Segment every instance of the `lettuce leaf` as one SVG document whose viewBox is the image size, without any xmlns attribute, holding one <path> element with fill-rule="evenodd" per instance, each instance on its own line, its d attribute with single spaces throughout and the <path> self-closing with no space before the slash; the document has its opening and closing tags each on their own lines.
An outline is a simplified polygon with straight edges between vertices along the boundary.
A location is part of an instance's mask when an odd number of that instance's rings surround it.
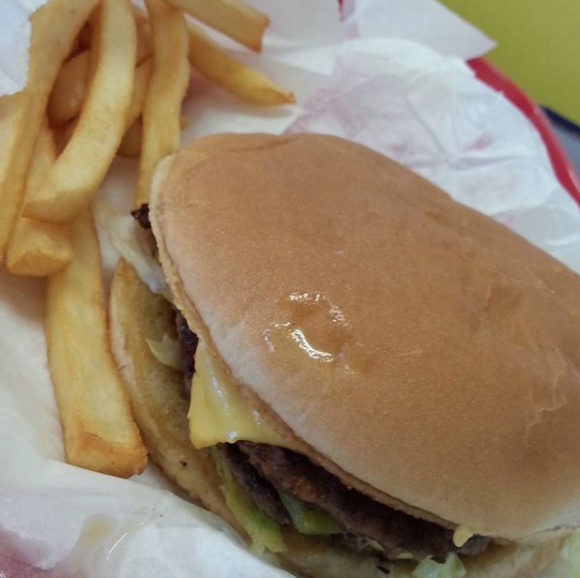
<svg viewBox="0 0 580 578">
<path fill-rule="evenodd" d="M 223 483 L 221 487 L 228 506 L 237 520 L 249 535 L 251 542 L 251 548 L 254 553 L 261 554 L 266 550 L 276 553 L 283 552 L 287 549 L 283 539 L 279 524 L 268 515 L 259 509 L 235 479 L 217 448 L 213 447 L 210 450 L 218 475 Z"/>
<path fill-rule="evenodd" d="M 174 369 L 181 371 L 182 369 L 182 364 L 180 347 L 178 341 L 172 338 L 168 334 L 164 334 L 161 341 L 157 341 L 150 339 L 146 339 L 147 344 L 154 357 L 161 363 Z"/>
<path fill-rule="evenodd" d="M 342 532 L 333 518 L 322 509 L 306 507 L 302 502 L 284 493 L 279 491 L 279 494 L 284 506 L 289 514 L 295 527 L 300 533 L 308 535 L 328 535 Z"/>
<path fill-rule="evenodd" d="M 576 532 L 568 538 L 562 553 L 562 558 L 569 564 L 571 573 L 571 578 L 580 578 L 580 533 Z"/>
</svg>

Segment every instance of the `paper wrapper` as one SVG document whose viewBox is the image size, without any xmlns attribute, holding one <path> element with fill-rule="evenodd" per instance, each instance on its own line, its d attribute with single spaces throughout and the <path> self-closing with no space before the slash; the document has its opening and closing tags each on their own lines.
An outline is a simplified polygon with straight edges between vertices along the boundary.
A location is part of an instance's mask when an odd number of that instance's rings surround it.
<svg viewBox="0 0 580 578">
<path fill-rule="evenodd" d="M 477 81 L 461 59 L 481 54 L 492 45 L 489 40 L 430 0 L 363 0 L 345 6 L 350 15 L 341 27 L 334 0 L 255 0 L 255 4 L 271 15 L 273 23 L 259 67 L 297 93 L 301 106 L 269 111 L 240 103 L 197 78 L 184 110 L 189 122 L 183 141 L 222 131 L 316 131 L 348 137 L 390 155 L 445 188 L 457 199 L 497 218 L 572 267 L 580 271 L 580 212 L 556 181 L 543 146 L 530 123 L 502 97 Z M 0 274 L 0 349 L 4 355 L 0 370 L 0 577 L 130 577 L 274 578 L 288 575 L 251 555 L 236 536 L 219 519 L 179 498 L 153 465 L 142 475 L 130 480 L 117 479 L 64 465 L 60 426 L 47 369 L 43 331 L 43 283 Z M 23 48 L 3 42 L 9 30 L 12 38 L 26 37 L 25 3 L 10 0 L 18 21 L 3 4 L 0 34 L 0 94 L 16 90 L 23 73 L 5 64 Z M 113 167 L 102 191 L 121 209 L 127 210 L 134 186 L 135 165 L 120 159 Z M 572 578 L 575 574 L 564 556 L 543 578 Z M 103 247 L 109 271 L 116 258 L 105 243 Z M 396 18 L 396 28 L 380 24 Z"/>
<path fill-rule="evenodd" d="M 0 96 L 12 94 L 20 91 L 26 83 L 27 63 L 31 29 L 29 17 L 38 7 L 44 4 L 47 0 L 2 0 L 0 27 Z"/>
</svg>

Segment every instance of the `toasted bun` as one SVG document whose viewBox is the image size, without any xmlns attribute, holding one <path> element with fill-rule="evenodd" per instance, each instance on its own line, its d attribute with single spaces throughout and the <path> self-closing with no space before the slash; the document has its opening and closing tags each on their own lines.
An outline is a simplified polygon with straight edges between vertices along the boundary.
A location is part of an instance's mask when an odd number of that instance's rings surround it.
<svg viewBox="0 0 580 578">
<path fill-rule="evenodd" d="M 125 382 L 130 399 L 133 413 L 150 456 L 162 469 L 193 501 L 202 504 L 232 525 L 236 530 L 241 531 L 218 488 L 220 482 L 209 456 L 196 450 L 190 443 L 187 417 L 188 403 L 183 394 L 183 377 L 181 373 L 159 362 L 152 354 L 146 340 L 161 341 L 165 334 L 171 335 L 175 330 L 171 306 L 163 297 L 152 293 L 139 279 L 134 269 L 122 260 L 116 269 L 111 288 L 109 307 L 110 331 L 112 350 Z"/>
<path fill-rule="evenodd" d="M 468 526 L 477 533 L 530 544 L 568 531 L 580 523 L 580 277 L 503 226 L 455 202 L 440 190 L 403 167 L 366 148 L 336 138 L 313 135 L 283 137 L 226 135 L 198 141 L 163 162 L 156 174 L 151 206 L 151 218 L 162 264 L 179 308 L 213 353 L 226 364 L 235 380 L 268 411 L 273 424 L 288 429 L 312 459 L 374 498 L 424 517 Z"/>
<path fill-rule="evenodd" d="M 121 261 L 115 273 L 111 290 L 110 305 L 111 339 L 113 352 L 124 377 L 131 400 L 134 414 L 152 459 L 188 496 L 227 522 L 245 538 L 244 532 L 229 509 L 219 488 L 219 480 L 211 462 L 204 453 L 197 450 L 189 443 L 187 420 L 187 403 L 180 393 L 182 386 L 182 375 L 158 362 L 147 347 L 146 339 L 157 341 L 174 330 L 171 307 L 162 297 L 154 295 L 139 279 L 133 268 Z M 324 540 L 309 537 L 304 538 L 289 530 L 284 537 L 290 549 L 277 557 L 271 557 L 272 561 L 292 571 L 317 578 L 384 578 L 385 574 L 374 557 L 357 554 L 346 549 L 328 545 Z M 526 578 L 539 572 L 558 556 L 563 544 L 560 539 L 537 546 L 492 546 L 482 555 L 464 560 L 468 578 Z M 395 562 L 390 569 L 391 578 L 410 578 L 415 565 L 405 562 Z"/>
</svg>

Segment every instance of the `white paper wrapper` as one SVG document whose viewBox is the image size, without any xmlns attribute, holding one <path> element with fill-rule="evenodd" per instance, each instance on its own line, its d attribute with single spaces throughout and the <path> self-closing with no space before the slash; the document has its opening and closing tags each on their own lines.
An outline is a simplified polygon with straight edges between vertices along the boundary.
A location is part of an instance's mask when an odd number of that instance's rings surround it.
<svg viewBox="0 0 580 578">
<path fill-rule="evenodd" d="M 2 0 L 0 20 L 0 96 L 13 94 L 20 91 L 24 86 L 26 82 L 28 51 L 31 27 L 29 17 L 39 5 L 45 4 L 46 0 Z"/>
<path fill-rule="evenodd" d="M 580 212 L 559 185 L 552 172 L 545 151 L 533 128 L 505 99 L 479 83 L 459 59 L 484 52 L 490 41 L 430 0 L 362 0 L 342 31 L 338 23 L 335 0 L 258 0 L 274 21 L 260 66 L 298 94 L 301 106 L 269 111 L 243 104 L 198 80 L 184 110 L 190 122 L 184 134 L 184 142 L 203 135 L 225 131 L 259 131 L 312 130 L 345 136 L 389 154 L 442 186 L 460 200 L 498 218 L 573 267 L 580 271 Z M 251 555 L 219 519 L 171 494 L 169 484 L 153 467 L 129 482 L 81 470 L 64 464 L 59 422 L 47 370 L 42 328 L 43 284 L 0 274 L 0 279 L 0 350 L 4 353 L 0 371 L 0 576 L 26 578 L 127 577 L 279 578 L 288 575 Z M 120 210 L 127 211 L 135 179 L 135 164 L 121 159 L 115 163 L 102 191 Z M 17 86 L 19 77 L 4 65 L 13 50 L 4 40 L 3 30 L 23 25 L 7 19 L 3 2 L 0 26 L 0 93 L 9 91 L 1 79 L 10 77 Z M 390 29 L 371 25 L 373 13 L 382 18 L 394 9 L 399 22 L 396 37 L 376 38 Z M 565 557 L 542 578 L 577 578 Z M 426 9 L 437 16 L 436 27 L 420 26 Z M 107 271 L 113 267 L 115 256 L 104 242 Z M 440 55 L 411 41 L 419 40 L 438 50 Z M 339 43 L 340 36 L 361 39 Z"/>
<path fill-rule="evenodd" d="M 346 9 L 348 13 L 347 28 L 352 36 L 364 38 L 381 38 L 404 39 L 419 43 L 432 49 L 443 55 L 469 59 L 482 56 L 494 47 L 495 43 L 479 30 L 467 23 L 444 6 L 431 0 L 388 0 L 379 3 L 375 0 L 346 0 Z"/>
</svg>

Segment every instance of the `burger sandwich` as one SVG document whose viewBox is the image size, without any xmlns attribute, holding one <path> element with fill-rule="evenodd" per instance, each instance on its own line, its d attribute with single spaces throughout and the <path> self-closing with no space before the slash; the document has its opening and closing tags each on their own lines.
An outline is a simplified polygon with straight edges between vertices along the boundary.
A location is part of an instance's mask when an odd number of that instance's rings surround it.
<svg viewBox="0 0 580 578">
<path fill-rule="evenodd" d="M 162 161 L 156 170 L 150 203 L 134 213 L 148 235 L 149 259 L 158 259 L 164 278 L 156 293 L 142 281 L 138 264 L 122 261 L 115 274 L 110 305 L 112 345 L 131 397 L 134 414 L 153 460 L 196 501 L 231 524 L 255 552 L 296 573 L 321 578 L 368 578 L 388 575 L 401 578 L 522 578 L 536 574 L 556 557 L 568 535 L 580 524 L 580 277 L 497 222 L 454 202 L 441 190 L 384 156 L 346 140 L 320 135 L 225 135 L 201 139 Z"/>
</svg>

